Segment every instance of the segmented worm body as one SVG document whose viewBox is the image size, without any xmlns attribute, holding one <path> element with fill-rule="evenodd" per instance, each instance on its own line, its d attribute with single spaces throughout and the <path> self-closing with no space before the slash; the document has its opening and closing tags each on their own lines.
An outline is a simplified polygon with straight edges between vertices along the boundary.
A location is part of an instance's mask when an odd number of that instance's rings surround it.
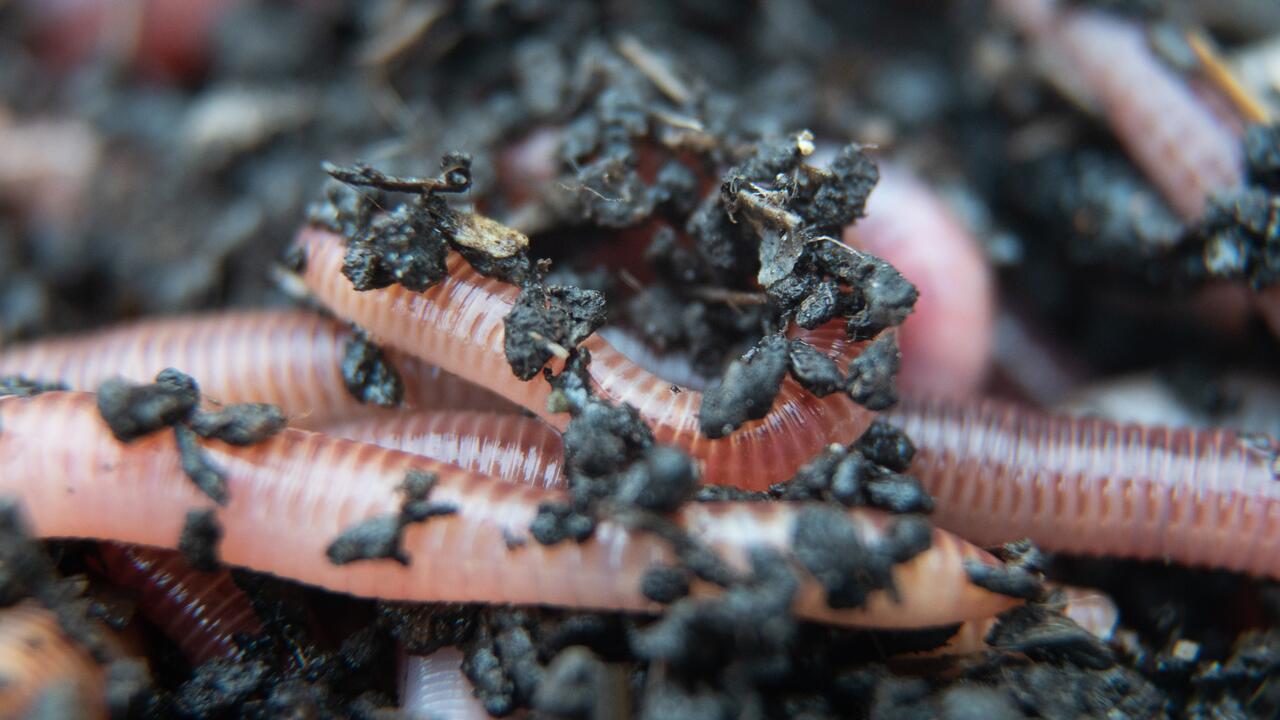
<svg viewBox="0 0 1280 720">
<path fill-rule="evenodd" d="M 977 391 L 986 373 L 992 350 L 995 311 L 994 282 L 991 270 L 976 239 L 962 222 L 929 187 L 904 169 L 888 163 L 881 163 L 881 176 L 868 201 L 866 217 L 845 228 L 844 239 L 848 244 L 887 260 L 921 291 L 913 311 L 897 333 L 903 357 L 898 381 L 906 391 L 922 395 L 964 397 Z"/>
<path fill-rule="evenodd" d="M 557 432 L 538 420 L 517 415 L 464 411 L 390 413 L 337 425 L 324 429 L 327 434 L 419 455 L 505 481 L 547 488 L 564 487 L 562 472 L 563 445 Z"/>
<path fill-rule="evenodd" d="M 360 325 L 384 343 L 432 363 L 467 380 L 480 384 L 536 413 L 558 428 L 566 427 L 567 417 L 547 412 L 548 384 L 540 379 L 524 383 L 511 374 L 504 352 L 504 319 L 516 298 L 516 288 L 479 275 L 455 253 L 448 258 L 449 277 L 421 294 L 397 286 L 357 293 L 341 271 L 344 248 L 340 237 L 312 227 L 301 232 L 299 242 L 307 258 L 302 278 L 319 300 L 337 314 Z M 725 438 L 708 439 L 698 426 L 699 392 L 673 390 L 670 383 L 637 366 L 600 337 L 593 335 L 583 344 L 593 355 L 589 370 L 597 392 L 611 400 L 632 404 L 654 431 L 657 442 L 680 447 L 701 463 L 704 481 L 717 484 L 750 484 L 757 489 L 788 477 L 825 445 L 858 437 L 874 415 L 840 393 L 819 400 L 788 377 L 767 417 L 748 423 Z"/>
<path fill-rule="evenodd" d="M 107 717 L 103 701 L 103 672 L 87 651 L 65 636 L 52 612 L 28 602 L 0 610 L 0 717 L 11 718 L 26 717 L 42 706 L 44 701 L 53 700 L 56 693 L 75 693 L 76 708 L 89 718 Z"/>
<path fill-rule="evenodd" d="M 1061 587 L 1062 614 L 1102 641 L 1109 641 L 1119 620 L 1119 611 L 1114 602 L 1105 594 L 1099 591 L 1073 587 Z M 907 657 L 935 657 L 974 654 L 991 650 L 985 639 L 998 622 L 1000 618 L 993 617 L 963 623 L 958 631 L 941 647 L 921 653 L 912 654 Z"/>
<path fill-rule="evenodd" d="M 202 443 L 209 460 L 225 472 L 230 500 L 217 514 L 226 534 L 219 548 L 223 561 L 335 591 L 391 600 L 543 604 L 577 608 L 655 610 L 639 591 L 640 578 L 653 563 L 674 561 L 668 543 L 650 534 L 627 529 L 622 520 L 603 519 L 589 541 L 543 546 L 527 534 L 541 503 L 562 500 L 560 493 L 496 481 L 461 469 L 408 454 L 300 430 L 287 429 L 253 447 L 234 447 L 214 440 Z M 93 538 L 164 547 L 176 544 L 188 509 L 210 507 L 210 501 L 184 476 L 172 434 L 162 431 L 125 445 L 116 440 L 100 418 L 92 394 L 54 392 L 33 397 L 0 399 L 0 491 L 21 498 L 40 536 Z M 970 583 L 964 562 L 995 563 L 993 558 L 947 533 L 934 530 L 931 548 L 893 568 L 898 600 L 879 590 L 859 610 L 828 608 L 821 588 L 804 574 L 794 607 L 799 617 L 834 623 L 892 627 L 932 626 L 995 614 L 1012 602 Z M 725 502 L 688 504 L 673 519 L 690 536 L 740 567 L 750 546 L 767 546 L 787 552 L 802 504 Z M 359 522 L 399 513 L 398 488 L 411 468 L 438 476 L 430 500 L 455 507 L 457 512 L 406 527 L 402 546 L 414 562 L 368 561 L 334 566 L 325 555 L 330 542 Z M 846 515 L 867 545 L 879 544 L 891 519 L 879 512 L 855 510 Z"/>
<path fill-rule="evenodd" d="M 462 671 L 463 653 L 455 647 L 444 647 L 426 656 L 408 656 L 403 663 L 401 683 L 401 710 L 409 720 L 433 720 L 437 718 L 448 718 L 452 720 L 488 720 L 490 716 L 481 703 L 473 694 L 473 686 Z"/>
<path fill-rule="evenodd" d="M 114 584 L 138 593 L 138 606 L 144 616 L 176 644 L 193 666 L 214 658 L 240 658 L 242 652 L 236 640 L 237 635 L 253 636 L 262 633 L 262 626 L 247 595 L 238 587 L 227 569 L 205 572 L 192 569 L 178 553 L 104 542 L 98 550 L 104 570 Z"/>
<path fill-rule="evenodd" d="M 918 449 L 910 470 L 936 499 L 934 518 L 939 525 L 984 546 L 1027 537 L 1049 551 L 1171 561 L 1188 565 L 1226 569 L 1280 578 L 1280 484 L 1273 471 L 1275 450 L 1229 431 L 1158 428 L 1093 419 L 1049 415 L 998 402 L 987 400 L 961 403 L 903 403 L 885 416 L 906 431 Z"/>
<path fill-rule="evenodd" d="M 1075 78 L 1068 84 L 1090 94 L 1132 158 L 1185 221 L 1198 221 L 1211 195 L 1234 188 L 1243 182 L 1242 150 L 1235 125 L 1222 122 L 1194 90 L 1153 52 L 1140 25 L 1101 11 L 1058 8 L 1058 3 L 1035 0 L 1002 0 L 1001 8 L 1030 39 L 1057 60 L 1058 70 Z"/>
<path fill-rule="evenodd" d="M 93 390 L 105 379 L 120 376 L 138 382 L 149 382 L 164 368 L 175 367 L 197 379 L 204 394 L 221 403 L 264 402 L 279 405 L 295 425 L 313 427 L 372 411 L 353 396 L 343 380 L 341 366 L 350 331 L 337 322 L 301 310 L 255 310 L 148 320 L 117 328 L 19 345 L 0 351 L 0 376 L 18 374 L 41 380 L 59 380 L 72 389 Z M 501 409 L 510 406 L 474 385 L 464 383 L 413 358 L 393 353 L 390 357 L 404 381 L 406 406 L 421 408 Z"/>
</svg>

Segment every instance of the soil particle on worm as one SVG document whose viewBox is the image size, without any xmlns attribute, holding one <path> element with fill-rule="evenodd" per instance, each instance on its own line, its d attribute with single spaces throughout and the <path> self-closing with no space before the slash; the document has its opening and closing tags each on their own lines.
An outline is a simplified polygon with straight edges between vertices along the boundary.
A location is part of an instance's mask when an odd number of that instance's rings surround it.
<svg viewBox="0 0 1280 720">
<path fill-rule="evenodd" d="M 184 474 L 206 495 L 217 503 L 224 505 L 230 500 L 224 471 L 208 457 L 197 436 L 189 427 L 179 424 L 172 427 Z"/>
<path fill-rule="evenodd" d="M 1028 570 L 1013 565 L 1001 566 L 989 565 L 970 560 L 966 562 L 965 569 L 971 582 L 990 591 L 1022 599 L 1034 599 L 1043 596 L 1044 588 L 1041 578 Z"/>
<path fill-rule="evenodd" d="M 341 370 L 344 383 L 351 395 L 362 402 L 383 407 L 393 407 L 399 405 L 403 399 L 404 385 L 397 369 L 387 358 L 384 350 L 372 342 L 365 333 L 358 331 L 344 343 Z"/>
<path fill-rule="evenodd" d="M 903 517 L 892 522 L 883 540 L 873 544 L 866 543 L 852 521 L 838 509 L 822 506 L 803 508 L 797 515 L 792 534 L 792 550 L 799 562 L 825 588 L 828 605 L 835 608 L 861 607 L 871 591 L 884 590 L 896 598 L 896 591 L 891 572 L 893 565 L 903 562 L 928 549 L 930 545 L 930 525 L 926 520 L 915 517 Z"/>
<path fill-rule="evenodd" d="M 568 286 L 545 286 L 540 283 L 533 283 L 522 289 L 512 309 L 504 319 L 504 351 L 514 374 L 522 380 L 528 380 L 536 376 L 547 362 L 553 357 L 575 347 L 603 324 L 606 318 L 604 297 L 599 292 Z"/>
<path fill-rule="evenodd" d="M 120 379 L 109 379 L 97 388 L 97 401 L 99 412 L 118 440 L 126 442 L 187 419 L 200 401 L 199 389 L 193 379 L 173 369 L 167 369 L 158 374 L 153 384 L 139 385 Z"/>
<path fill-rule="evenodd" d="M 362 521 L 345 530 L 329 544 L 325 554 L 334 565 L 343 565 L 358 561 L 389 559 L 406 566 L 411 565 L 411 559 L 402 546 L 404 529 L 410 524 L 424 522 L 433 517 L 455 514 L 459 510 L 454 504 L 431 502 L 429 496 L 437 480 L 433 473 L 409 470 L 399 488 L 403 496 L 400 510 L 392 514 L 376 516 Z"/>
<path fill-rule="evenodd" d="M 781 335 L 772 335 L 763 339 L 744 357 L 731 363 L 719 382 L 705 392 L 699 412 L 699 423 L 703 433 L 710 438 L 724 437 L 747 421 L 762 418 L 769 412 L 788 368 L 788 343 Z"/>
<path fill-rule="evenodd" d="M 196 379 L 169 367 L 158 374 L 155 383 L 140 385 L 118 378 L 107 379 L 97 389 L 97 406 L 101 416 L 117 439 L 128 442 L 165 428 L 172 428 L 184 474 L 205 494 L 220 505 L 228 502 L 225 473 L 209 458 L 199 438 L 214 439 L 241 446 L 256 444 L 274 435 L 284 428 L 286 419 L 278 407 L 261 403 L 236 404 L 208 411 L 198 409 L 201 396 Z"/>
<path fill-rule="evenodd" d="M 198 411 L 190 419 L 190 429 L 203 438 L 220 440 L 229 444 L 239 446 L 252 445 L 272 437 L 285 427 L 286 418 L 277 406 L 263 403 L 242 403 L 223 407 L 216 410 Z"/>
<path fill-rule="evenodd" d="M 846 506 L 869 506 L 895 513 L 928 513 L 934 508 L 933 500 L 914 477 L 902 473 L 909 462 L 910 454 L 904 459 L 903 436 L 881 424 L 879 428 L 874 424 L 863 437 L 849 446 L 831 445 L 799 469 L 790 480 L 771 486 L 770 495 L 783 500 L 831 500 Z M 876 460 L 886 460 L 892 467 L 884 465 Z"/>
<path fill-rule="evenodd" d="M 212 571 L 220 567 L 218 547 L 223 535 L 223 530 L 213 511 L 206 509 L 188 511 L 178 543 L 178 548 L 189 566 L 197 570 Z"/>
</svg>

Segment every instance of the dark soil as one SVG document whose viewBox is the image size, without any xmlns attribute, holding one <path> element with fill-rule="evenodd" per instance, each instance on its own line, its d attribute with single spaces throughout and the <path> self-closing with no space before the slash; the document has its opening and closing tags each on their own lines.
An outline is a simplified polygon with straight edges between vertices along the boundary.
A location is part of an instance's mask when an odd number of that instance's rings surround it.
<svg viewBox="0 0 1280 720">
<path fill-rule="evenodd" d="M 299 261 L 285 250 L 303 222 L 327 226 L 350 240 L 343 271 L 358 288 L 427 288 L 444 278 L 447 251 L 458 250 L 481 272 L 522 288 L 507 325 L 507 357 L 519 378 L 554 384 L 553 403 L 572 417 L 565 435 L 569 500 L 544 506 L 523 542 L 572 543 L 590 536 L 604 515 L 671 542 L 679 562 L 649 569 L 642 590 L 667 608 L 661 617 L 355 600 L 236 570 L 267 631 L 244 641 L 245 658 L 187 666 L 170 640 L 146 630 L 151 672 L 103 643 L 104 619 L 146 626 L 141 618 L 116 615 L 94 572 L 92 543 L 35 543 L 18 507 L 0 502 L 0 606 L 34 596 L 107 666 L 113 717 L 396 717 L 397 653 L 461 646 L 478 696 L 496 716 L 532 706 L 542 718 L 882 718 L 1277 717 L 1280 709 L 1280 591 L 1271 582 L 1150 564 L 1044 557 L 1031 548 L 1008 548 L 1009 570 L 971 572 L 981 585 L 1036 602 L 1005 617 L 982 656 L 924 663 L 900 655 L 941 645 L 957 628 L 871 633 L 808 625 L 789 615 L 798 579 L 777 551 L 757 551 L 739 572 L 675 528 L 667 514 L 688 501 L 821 501 L 800 514 L 790 550 L 836 606 L 858 606 L 872 589 L 894 590 L 888 569 L 927 548 L 931 500 L 908 474 L 911 439 L 880 423 L 853 445 L 831 447 L 765 494 L 699 486 L 689 458 L 656 442 L 635 411 L 594 397 L 584 373 L 591 356 L 576 346 L 604 324 L 624 326 L 656 350 L 686 355 L 697 373 L 722 380 L 703 405 L 701 431 L 716 438 L 767 412 L 786 376 L 817 396 L 844 392 L 873 410 L 896 402 L 897 344 L 881 339 L 845 369 L 783 333 L 840 318 L 851 339 L 868 340 L 909 315 L 917 290 L 885 261 L 826 242 L 862 215 L 884 155 L 907 159 L 974 223 L 1000 273 L 1002 300 L 1048 336 L 1070 342 L 1073 360 L 1097 377 L 1155 367 L 1195 389 L 1230 369 L 1275 367 L 1277 345 L 1257 326 L 1231 337 L 1181 312 L 1154 312 L 1214 278 L 1267 286 L 1280 279 L 1280 130 L 1256 127 L 1246 137 L 1251 187 L 1217 204 L 1196 227 L 1182 227 L 1105 131 L 1036 77 L 1014 34 L 974 0 L 936 4 L 692 0 L 688 2 L 232 2 L 179 62 L 116 42 L 73 62 L 57 39 L 59 25 L 33 1 L 0 2 L 0 125 L 76 120 L 93 141 L 80 176 L 55 182 L 37 171 L 10 181 L 0 157 L 0 344 L 186 310 L 289 304 L 295 300 L 272 280 Z M 182 451 L 184 471 L 208 496 L 225 503 L 223 473 L 201 452 L 197 436 L 250 445 L 278 432 L 285 419 L 268 405 L 199 410 L 196 381 L 168 370 L 152 386 L 104 385 L 99 408 L 121 440 L 166 432 Z M 434 477 L 410 473 L 399 512 L 359 523 L 331 541 L 332 562 L 412 561 L 400 545 L 405 527 L 454 510 L 429 500 Z M 1121 632 L 1104 644 L 1060 616 L 1041 576 L 1107 591 L 1122 608 Z M 371 404 L 396 405 L 403 385 L 379 349 L 357 334 L 342 364 L 350 391 Z M 180 547 L 193 566 L 216 568 L 222 531 L 211 512 L 188 515 Z M 837 508 L 869 505 L 899 513 L 884 542 L 868 548 Z M 513 152 L 548 129 L 560 133 L 544 177 L 522 183 Z M 1154 22 L 1167 16 L 1158 0 L 1094 2 Z M 40 378 L 0 378 L 0 395 L 42 392 Z M 1000 366 L 992 393 L 1036 399 Z M 43 698 L 44 717 L 67 717 L 67 697 Z M 688 598 L 693 581 L 724 587 L 713 600 Z M 1233 25 L 1218 38 L 1229 45 L 1257 40 Z M 524 232 L 497 237 L 477 212 Z M 834 156 L 824 169 L 810 163 L 816 145 Z"/>
</svg>

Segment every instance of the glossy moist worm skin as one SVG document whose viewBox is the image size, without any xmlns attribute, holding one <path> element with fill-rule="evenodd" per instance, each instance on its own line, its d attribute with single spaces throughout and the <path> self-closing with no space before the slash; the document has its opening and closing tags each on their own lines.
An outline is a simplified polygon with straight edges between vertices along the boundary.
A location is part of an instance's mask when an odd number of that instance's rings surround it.
<svg viewBox="0 0 1280 720">
<path fill-rule="evenodd" d="M 936 499 L 935 522 L 982 546 L 1028 537 L 1050 551 L 1177 562 L 1280 578 L 1280 483 L 1272 471 L 1274 451 L 1229 432 L 1158 428 L 1093 419 L 1053 416 L 994 401 L 947 403 L 907 402 L 887 413 L 885 418 L 907 432 L 918 449 L 910 471 Z"/>
<path fill-rule="evenodd" d="M 488 720 L 490 716 L 481 703 L 473 694 L 474 688 L 461 669 L 463 654 L 458 648 L 444 647 L 427 656 L 409 656 L 404 659 L 401 682 L 401 709 L 407 720 L 432 720 L 436 718 L 448 718 L 452 720 Z"/>
<path fill-rule="evenodd" d="M 546 402 L 550 388 L 540 377 L 525 383 L 512 375 L 503 352 L 504 320 L 517 294 L 516 287 L 480 276 L 457 254 L 449 256 L 449 277 L 421 294 L 396 286 L 358 293 L 341 271 L 344 249 L 342 239 L 326 231 L 310 228 L 302 230 L 298 241 L 307 258 L 302 278 L 319 300 L 339 316 L 355 322 L 381 341 L 486 388 L 536 413 L 561 430 L 568 416 L 547 413 Z M 634 405 L 653 430 L 658 442 L 680 447 L 701 463 L 705 483 L 748 485 L 758 490 L 791 477 L 795 470 L 830 442 L 846 443 L 861 435 L 874 415 L 840 394 L 817 399 L 787 378 L 768 417 L 748 423 L 725 438 L 708 439 L 699 431 L 698 416 L 702 393 L 672 390 L 671 384 L 637 366 L 597 335 L 583 343 L 592 352 L 591 376 L 598 392 L 612 400 Z"/>
<path fill-rule="evenodd" d="M 147 320 L 113 329 L 41 341 L 0 349 L 0 376 L 18 374 L 45 381 L 58 380 L 75 390 L 93 390 L 104 380 L 118 375 L 137 382 L 151 382 L 159 371 L 172 366 L 195 377 L 205 395 L 221 403 L 264 402 L 278 405 L 295 425 L 312 427 L 374 409 L 361 404 L 345 387 L 341 370 L 344 348 L 352 333 L 341 324 L 314 313 L 297 310 L 258 310 Z M 469 407 L 495 410 L 507 406 L 495 397 L 410 357 L 392 356 L 405 384 L 405 403 L 411 407 Z"/>
<path fill-rule="evenodd" d="M 668 545 L 650 534 L 628 530 L 614 520 L 601 522 L 590 541 L 543 546 L 527 534 L 540 503 L 562 499 L 557 492 L 505 483 L 413 455 L 288 428 L 272 438 L 251 447 L 234 447 L 214 440 L 202 443 L 209 460 L 225 471 L 231 501 L 217 512 L 225 533 L 220 550 L 223 561 L 343 593 L 394 600 L 543 604 L 577 608 L 655 610 L 639 593 L 640 576 L 654 563 L 673 561 Z M 46 393 L 36 397 L 0 399 L 0 493 L 18 495 L 40 536 L 92 538 L 173 548 L 189 509 L 210 507 L 211 502 L 183 475 L 172 432 L 162 431 L 125 445 L 116 440 L 99 417 L 92 394 Z M 820 586 L 804 575 L 795 607 L 798 616 L 820 621 L 876 627 L 931 627 L 991 615 L 1013 602 L 969 583 L 964 561 L 996 563 L 989 555 L 942 531 L 934 531 L 931 548 L 893 569 L 899 601 L 882 592 L 873 593 L 865 607 L 853 611 L 827 608 Z M 413 563 L 406 567 L 385 559 L 334 566 L 324 554 L 332 539 L 361 521 L 399 512 L 398 488 L 410 468 L 439 475 L 430 501 L 454 505 L 458 512 L 408 526 L 403 546 Z M 799 505 L 776 503 L 708 503 L 687 505 L 674 519 L 692 538 L 721 553 L 730 563 L 740 563 L 751 545 L 788 549 Z M 889 518 L 873 511 L 849 511 L 848 516 L 867 544 L 878 544 Z"/>
<path fill-rule="evenodd" d="M 247 595 L 238 587 L 227 569 L 204 572 L 191 568 L 179 553 L 148 548 L 102 543 L 99 549 L 104 571 L 115 585 L 136 592 L 140 611 L 176 645 L 193 666 L 214 658 L 239 658 L 242 652 L 235 639 L 238 634 L 252 636 L 262 633 L 262 626 Z"/>
<path fill-rule="evenodd" d="M 327 434 L 420 455 L 505 481 L 547 488 L 564 487 L 565 481 L 562 472 L 563 445 L 558 433 L 541 421 L 517 415 L 464 411 L 390 413 L 339 424 L 323 429 Z"/>
<path fill-rule="evenodd" d="M 104 682 L 102 670 L 85 650 L 74 643 L 63 634 L 53 613 L 28 601 L 0 611 L 0 718 L 16 718 L 33 716 L 46 717 L 35 712 L 42 704 L 42 697 L 52 700 L 55 693 L 76 693 L 77 707 L 85 718 L 106 718 L 106 710 L 103 704 Z"/>
</svg>

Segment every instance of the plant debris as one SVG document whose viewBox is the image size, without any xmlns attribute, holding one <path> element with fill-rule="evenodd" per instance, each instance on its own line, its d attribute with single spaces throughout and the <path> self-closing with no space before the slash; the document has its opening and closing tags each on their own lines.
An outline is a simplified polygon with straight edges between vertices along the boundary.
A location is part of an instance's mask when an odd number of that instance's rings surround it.
<svg viewBox="0 0 1280 720">
<path fill-rule="evenodd" d="M 523 288 L 510 312 L 504 319 L 504 351 L 515 375 L 525 381 L 536 376 L 545 364 L 554 357 L 566 359 L 570 350 L 575 347 L 605 322 L 605 301 L 603 295 L 595 291 L 563 286 L 545 286 L 539 283 L 533 283 Z"/>
</svg>

